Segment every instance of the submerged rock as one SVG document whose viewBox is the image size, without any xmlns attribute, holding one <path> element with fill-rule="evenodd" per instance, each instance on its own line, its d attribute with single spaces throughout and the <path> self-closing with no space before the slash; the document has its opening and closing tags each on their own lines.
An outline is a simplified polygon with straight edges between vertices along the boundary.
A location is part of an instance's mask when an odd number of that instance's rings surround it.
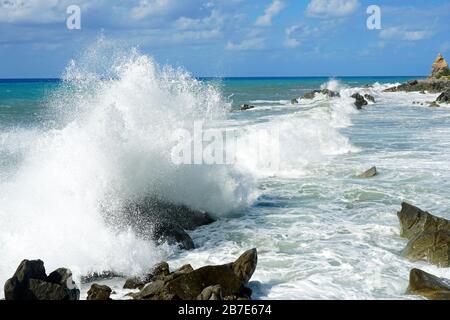
<svg viewBox="0 0 450 320">
<path fill-rule="evenodd" d="M 419 295 L 431 300 L 450 300 L 450 280 L 437 277 L 433 275 L 418 269 L 412 269 L 410 273 L 409 281 L 409 285 L 406 293 L 408 294 Z"/>
<path fill-rule="evenodd" d="M 450 231 L 445 231 L 441 230 L 439 231 L 421 233 L 410 240 L 403 252 L 404 256 L 413 261 L 424 260 L 440 267 L 450 267 Z"/>
<path fill-rule="evenodd" d="M 299 103 L 298 99 L 294 98 L 296 99 L 291 99 L 291 104 L 294 105 Z"/>
<path fill-rule="evenodd" d="M 368 105 L 368 103 L 362 95 L 358 93 L 356 93 L 350 96 L 356 100 L 354 104 L 355 105 L 357 109 L 362 109 L 363 106 Z"/>
<path fill-rule="evenodd" d="M 218 299 L 224 296 L 240 298 L 248 298 L 249 291 L 245 287 L 256 269 L 257 259 L 257 252 L 255 248 L 244 253 L 234 262 L 223 265 L 207 266 L 194 270 L 188 265 L 184 266 L 175 272 L 152 281 L 145 285 L 140 292 L 129 294 L 135 299 L 164 300 L 179 300 L 213 299 Z"/>
<path fill-rule="evenodd" d="M 240 106 L 240 110 L 242 111 L 251 110 L 249 109 L 254 109 L 255 107 L 255 106 L 247 104 L 243 104 Z"/>
<path fill-rule="evenodd" d="M 112 289 L 106 285 L 92 284 L 92 285 L 88 292 L 87 293 L 87 300 L 111 300 L 110 298 L 111 292 L 112 294 Z"/>
<path fill-rule="evenodd" d="M 43 261 L 39 260 L 23 260 L 20 264 L 12 278 L 7 280 L 4 287 L 5 299 L 8 300 L 78 300 L 80 292 L 72 278 L 72 274 L 70 270 L 63 268 L 58 269 L 53 272 L 47 277 Z"/>
<path fill-rule="evenodd" d="M 410 239 L 413 237 L 418 235 L 423 232 L 432 232 L 442 230 L 450 231 L 450 221 L 443 218 L 437 217 L 410 204 L 403 202 L 401 211 L 397 213 L 400 223 L 400 236 Z"/>
<path fill-rule="evenodd" d="M 437 97 L 436 102 L 445 103 L 450 103 L 450 90 L 445 92 L 444 92 Z"/>
<path fill-rule="evenodd" d="M 440 106 L 437 102 L 433 101 L 434 102 L 430 102 L 428 106 L 431 107 L 440 107 Z"/>
<path fill-rule="evenodd" d="M 363 173 L 358 175 L 357 177 L 360 178 L 365 179 L 369 178 L 374 177 L 377 175 L 378 175 L 377 169 L 375 166 L 371 168 Z"/>
</svg>

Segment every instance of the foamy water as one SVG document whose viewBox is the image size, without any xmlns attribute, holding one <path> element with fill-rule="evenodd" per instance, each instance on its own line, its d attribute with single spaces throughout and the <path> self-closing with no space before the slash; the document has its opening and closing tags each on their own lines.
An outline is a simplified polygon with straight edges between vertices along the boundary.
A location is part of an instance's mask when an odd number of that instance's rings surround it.
<svg viewBox="0 0 450 320">
<path fill-rule="evenodd" d="M 111 55 L 109 45 L 101 42 L 81 58 L 69 64 L 63 85 L 48 97 L 46 112 L 57 115 L 55 121 L 43 126 L 30 128 L 18 126 L 0 130 L 1 169 L 0 184 L 0 284 L 10 277 L 21 260 L 37 258 L 44 260 L 48 272 L 62 266 L 71 268 L 77 278 L 88 272 L 110 270 L 130 275 L 140 274 L 157 262 L 167 259 L 173 268 L 189 263 L 195 267 L 232 261 L 243 251 L 253 247 L 258 248 L 259 262 L 251 284 L 257 299 L 408 299 L 413 297 L 404 295 L 410 268 L 418 267 L 437 275 L 450 277 L 450 271 L 421 263 L 410 263 L 399 255 L 407 241 L 400 238 L 396 214 L 402 201 L 409 201 L 435 214 L 450 218 L 447 190 L 450 179 L 450 108 L 426 108 L 426 101 L 434 101 L 437 95 L 413 93 L 382 93 L 390 84 L 377 84 L 369 88 L 357 88 L 334 79 L 324 82 L 321 87 L 339 91 L 341 98 L 328 98 L 319 94 L 312 100 L 301 100 L 299 105 L 290 106 L 290 97 L 249 99 L 258 106 L 246 112 L 236 112 L 220 87 L 196 80 L 184 71 L 160 66 L 150 58 L 135 51 Z M 219 221 L 190 233 L 197 247 L 194 251 L 182 251 L 166 245 L 159 246 L 140 239 L 114 214 L 128 200 L 141 198 L 149 194 L 213 213 Z M 170 154 L 173 143 L 170 133 L 181 127 L 190 127 L 194 121 L 203 121 L 209 128 L 239 128 L 238 140 L 244 142 L 268 133 L 260 145 L 242 144 L 236 150 L 236 162 L 230 165 L 173 165 Z M 377 102 L 357 112 L 350 97 L 355 92 L 370 93 Z M 362 180 L 354 176 L 374 165 L 378 167 L 380 175 L 374 179 Z M 107 282 L 118 292 L 113 298 L 122 298 L 125 291 L 120 290 L 123 278 Z M 273 166 L 274 149 L 280 157 L 277 166 Z"/>
</svg>

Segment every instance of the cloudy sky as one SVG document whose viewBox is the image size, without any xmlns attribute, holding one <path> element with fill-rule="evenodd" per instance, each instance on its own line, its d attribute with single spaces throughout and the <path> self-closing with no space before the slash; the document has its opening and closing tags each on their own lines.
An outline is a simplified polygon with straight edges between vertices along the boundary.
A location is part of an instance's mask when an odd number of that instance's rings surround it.
<svg viewBox="0 0 450 320">
<path fill-rule="evenodd" d="M 356 75 L 426 75 L 429 71 L 431 63 L 439 51 L 450 58 L 450 2 L 445 0 L 260 0 L 7 0 L 0 0 L 0 78 L 51 77 L 60 76 L 69 60 L 83 52 L 102 35 L 121 46 L 137 46 L 145 53 L 151 55 L 160 63 L 181 66 L 198 76 L 333 76 Z M 67 8 L 73 4 L 81 7 L 81 30 L 70 30 L 66 28 Z M 381 9 L 381 30 L 369 30 L 366 23 L 368 16 L 367 9 L 368 5 L 378 5 Z"/>
</svg>

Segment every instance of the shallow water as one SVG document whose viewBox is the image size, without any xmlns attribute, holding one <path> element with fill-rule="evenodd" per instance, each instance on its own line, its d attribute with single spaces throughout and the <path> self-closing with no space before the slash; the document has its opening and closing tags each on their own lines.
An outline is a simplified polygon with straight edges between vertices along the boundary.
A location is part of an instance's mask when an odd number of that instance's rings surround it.
<svg viewBox="0 0 450 320">
<path fill-rule="evenodd" d="M 416 267 L 450 279 L 450 271 L 421 263 L 410 263 L 401 257 L 400 252 L 407 242 L 399 236 L 399 227 L 396 215 L 402 201 L 409 201 L 437 215 L 450 218 L 448 193 L 450 174 L 450 107 L 428 108 L 425 102 L 435 100 L 437 95 L 413 93 L 382 93 L 387 83 L 401 82 L 406 78 L 300 78 L 196 80 L 183 73 L 161 69 L 150 59 L 134 54 L 127 60 L 112 63 L 118 73 L 108 80 L 98 77 L 81 81 L 79 74 L 92 76 L 82 66 L 70 66 L 64 82 L 2 82 L 0 86 L 0 272 L 0 283 L 11 276 L 21 259 L 42 258 L 48 270 L 63 266 L 71 268 L 77 278 L 89 271 L 116 270 L 130 275 L 143 273 L 153 264 L 164 259 L 174 268 L 190 262 L 194 267 L 233 261 L 243 251 L 253 247 L 258 248 L 259 262 L 251 284 L 257 299 L 409 299 L 418 298 L 404 295 L 410 269 Z M 105 216 L 98 207 L 119 208 L 122 201 L 145 193 L 152 193 L 170 200 L 213 212 L 219 221 L 190 233 L 198 249 L 186 252 L 166 245 L 161 246 L 138 239 L 126 225 L 112 230 L 105 225 Z M 183 123 L 200 120 L 212 127 L 241 129 L 239 139 L 245 140 L 264 132 L 277 132 L 276 136 L 267 136 L 257 151 L 249 144 L 237 149 L 235 164 L 225 166 L 175 166 L 169 161 L 170 133 Z M 307 91 L 321 87 L 339 90 L 342 97 L 330 99 L 320 96 L 293 106 L 290 101 Z M 356 90 L 374 94 L 377 103 L 356 111 L 349 96 Z M 374 165 L 378 167 L 379 175 L 372 179 L 359 179 L 355 176 Z M 126 292 L 120 290 L 123 279 L 108 280 L 120 299 Z M 239 103 L 253 103 L 257 108 L 244 112 L 237 111 Z M 279 166 L 273 166 L 274 141 L 279 143 Z M 363 89 L 364 84 L 375 84 L 373 88 Z M 424 106 L 412 103 L 420 100 Z"/>
</svg>

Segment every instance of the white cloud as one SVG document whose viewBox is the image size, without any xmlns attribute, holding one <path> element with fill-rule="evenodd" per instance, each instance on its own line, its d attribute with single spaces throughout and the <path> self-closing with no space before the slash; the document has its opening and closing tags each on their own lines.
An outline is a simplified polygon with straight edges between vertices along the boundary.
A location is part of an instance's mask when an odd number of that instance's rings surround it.
<svg viewBox="0 0 450 320">
<path fill-rule="evenodd" d="M 284 41 L 284 46 L 288 48 L 294 48 L 299 47 L 302 43 L 304 41 L 312 36 L 316 35 L 321 32 L 320 28 L 316 27 L 311 27 L 307 25 L 295 25 L 290 27 L 285 30 L 286 38 L 285 43 Z"/>
<path fill-rule="evenodd" d="M 279 14 L 284 7 L 284 5 L 283 1 L 279 0 L 274 0 L 265 10 L 264 15 L 261 16 L 256 20 L 255 25 L 258 26 L 269 26 L 272 24 L 272 20 L 275 16 Z"/>
<path fill-rule="evenodd" d="M 306 9 L 307 15 L 313 17 L 325 18 L 332 17 L 343 17 L 348 15 L 354 12 L 358 8 L 360 4 L 358 0 L 311 0 Z"/>
<path fill-rule="evenodd" d="M 251 38 L 245 39 L 238 43 L 230 42 L 229 41 L 225 49 L 232 50 L 242 51 L 249 50 L 254 50 L 263 49 L 265 46 L 265 39 L 261 37 L 254 37 L 256 38 Z"/>
<path fill-rule="evenodd" d="M 379 36 L 381 39 L 388 40 L 398 40 L 413 41 L 417 41 L 422 40 L 428 38 L 432 35 L 432 32 L 428 30 L 409 30 L 404 28 L 398 27 L 392 27 L 381 30 Z"/>
</svg>

